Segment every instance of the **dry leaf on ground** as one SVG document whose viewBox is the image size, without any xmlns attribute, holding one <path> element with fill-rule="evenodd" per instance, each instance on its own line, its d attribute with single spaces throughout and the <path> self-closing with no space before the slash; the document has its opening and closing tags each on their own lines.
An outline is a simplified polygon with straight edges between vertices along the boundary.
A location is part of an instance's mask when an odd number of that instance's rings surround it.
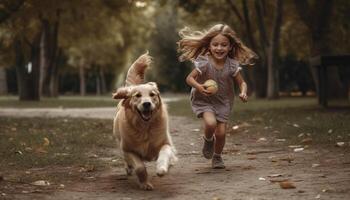
<svg viewBox="0 0 350 200">
<path fill-rule="evenodd" d="M 281 188 L 284 189 L 293 189 L 297 187 L 291 182 L 289 181 L 284 181 L 279 183 Z"/>
</svg>

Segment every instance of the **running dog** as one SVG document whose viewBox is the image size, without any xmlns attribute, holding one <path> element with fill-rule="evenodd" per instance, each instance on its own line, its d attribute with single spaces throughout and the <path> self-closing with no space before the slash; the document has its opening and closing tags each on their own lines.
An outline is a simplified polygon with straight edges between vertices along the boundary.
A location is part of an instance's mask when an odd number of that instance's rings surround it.
<svg viewBox="0 0 350 200">
<path fill-rule="evenodd" d="M 153 186 L 149 180 L 146 168 L 144 161 L 152 161 L 156 160 L 156 172 L 158 176 L 164 176 L 168 171 L 170 166 L 174 164 L 177 160 L 175 148 L 170 137 L 168 123 L 168 114 L 166 106 L 163 102 L 156 83 L 152 82 L 144 83 L 144 75 L 145 71 L 151 62 L 151 58 L 147 53 L 140 56 L 131 66 L 128 71 L 126 79 L 125 86 L 120 88 L 113 95 L 113 99 L 121 99 L 117 107 L 117 112 L 114 121 L 113 132 L 116 138 L 125 161 L 125 167 L 127 175 L 131 175 L 134 171 L 138 178 L 140 188 L 146 190 L 152 190 Z"/>
</svg>

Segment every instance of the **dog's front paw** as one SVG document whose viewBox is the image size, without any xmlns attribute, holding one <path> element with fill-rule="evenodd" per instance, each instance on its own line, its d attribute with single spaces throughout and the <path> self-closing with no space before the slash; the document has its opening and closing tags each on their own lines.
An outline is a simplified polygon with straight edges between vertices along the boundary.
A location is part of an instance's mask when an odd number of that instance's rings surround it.
<svg viewBox="0 0 350 200">
<path fill-rule="evenodd" d="M 145 183 L 140 183 L 140 188 L 144 190 L 153 190 L 153 185 L 149 182 L 143 182 Z"/>
<path fill-rule="evenodd" d="M 162 166 L 163 167 L 158 167 L 156 171 L 157 175 L 161 177 L 162 176 L 164 176 L 168 171 L 168 169 L 166 167 Z"/>
</svg>

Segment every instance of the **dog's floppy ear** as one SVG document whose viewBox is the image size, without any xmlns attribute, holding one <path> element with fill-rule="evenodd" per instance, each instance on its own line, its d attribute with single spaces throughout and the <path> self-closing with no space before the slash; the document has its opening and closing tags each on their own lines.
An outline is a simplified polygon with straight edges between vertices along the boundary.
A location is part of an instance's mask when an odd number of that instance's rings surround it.
<svg viewBox="0 0 350 200">
<path fill-rule="evenodd" d="M 115 99 L 125 99 L 129 97 L 130 97 L 131 87 L 121 87 L 123 88 L 118 88 L 116 92 L 112 94 L 112 98 Z"/>
</svg>

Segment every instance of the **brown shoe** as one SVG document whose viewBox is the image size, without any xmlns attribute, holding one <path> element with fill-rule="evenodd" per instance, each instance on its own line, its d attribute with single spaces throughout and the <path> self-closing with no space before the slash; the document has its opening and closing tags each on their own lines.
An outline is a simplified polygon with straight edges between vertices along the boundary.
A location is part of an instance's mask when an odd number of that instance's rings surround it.
<svg viewBox="0 0 350 200">
<path fill-rule="evenodd" d="M 224 169 L 225 167 L 223 160 L 221 156 L 222 155 L 214 155 L 212 158 L 212 168 L 215 169 Z"/>
<path fill-rule="evenodd" d="M 215 138 L 213 137 L 214 138 L 210 141 L 206 140 L 207 139 L 203 136 L 204 143 L 203 146 L 202 150 L 203 156 L 207 159 L 211 159 L 213 156 L 214 150 L 214 146 Z"/>
</svg>

